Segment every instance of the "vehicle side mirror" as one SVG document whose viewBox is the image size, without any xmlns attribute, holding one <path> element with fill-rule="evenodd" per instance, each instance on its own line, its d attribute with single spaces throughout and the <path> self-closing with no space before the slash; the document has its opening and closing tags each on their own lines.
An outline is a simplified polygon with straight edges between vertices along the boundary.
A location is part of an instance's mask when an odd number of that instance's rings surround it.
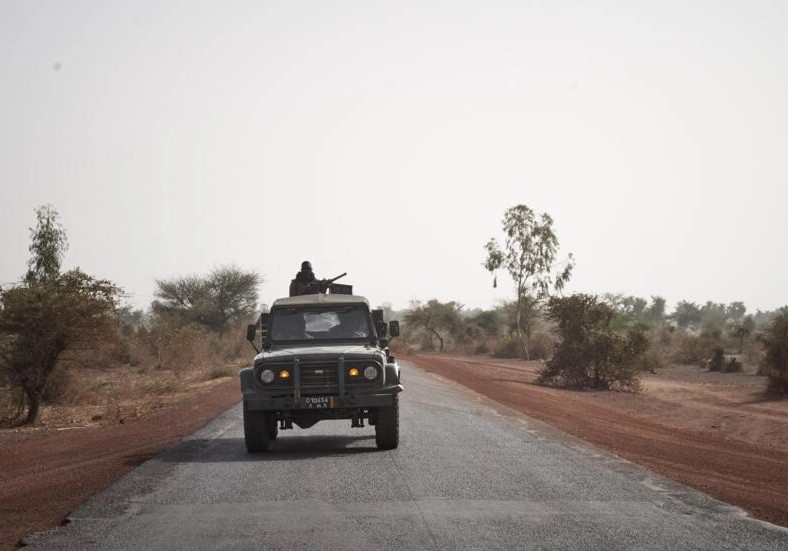
<svg viewBox="0 0 788 554">
<path fill-rule="evenodd" d="M 398 337 L 400 334 L 399 322 L 395 320 L 394 321 L 390 321 L 388 325 L 389 331 L 389 335 L 392 337 Z"/>
<path fill-rule="evenodd" d="M 247 327 L 246 340 L 253 343 L 256 335 L 256 325 L 250 323 Z"/>
</svg>

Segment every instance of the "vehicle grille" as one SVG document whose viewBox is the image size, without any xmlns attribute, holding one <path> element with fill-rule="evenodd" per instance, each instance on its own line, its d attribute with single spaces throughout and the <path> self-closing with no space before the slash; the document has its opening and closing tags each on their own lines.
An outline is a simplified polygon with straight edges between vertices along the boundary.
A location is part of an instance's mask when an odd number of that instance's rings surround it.
<svg viewBox="0 0 788 554">
<path fill-rule="evenodd" d="M 332 363 L 309 363 L 300 365 L 300 380 L 302 389 L 322 389 L 339 387 L 339 380 L 338 365 L 334 362 Z"/>
</svg>

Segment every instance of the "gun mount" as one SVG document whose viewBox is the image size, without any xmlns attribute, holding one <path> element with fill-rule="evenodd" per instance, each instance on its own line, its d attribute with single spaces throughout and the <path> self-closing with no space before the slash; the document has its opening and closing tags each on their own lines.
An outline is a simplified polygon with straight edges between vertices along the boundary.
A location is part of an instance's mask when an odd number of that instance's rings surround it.
<svg viewBox="0 0 788 554">
<path fill-rule="evenodd" d="M 331 279 L 324 279 L 307 282 L 303 282 L 292 279 L 290 285 L 289 292 L 289 296 L 296 296 L 321 293 L 342 294 L 352 295 L 352 285 L 335 284 L 336 281 L 347 275 L 346 272 Z"/>
</svg>

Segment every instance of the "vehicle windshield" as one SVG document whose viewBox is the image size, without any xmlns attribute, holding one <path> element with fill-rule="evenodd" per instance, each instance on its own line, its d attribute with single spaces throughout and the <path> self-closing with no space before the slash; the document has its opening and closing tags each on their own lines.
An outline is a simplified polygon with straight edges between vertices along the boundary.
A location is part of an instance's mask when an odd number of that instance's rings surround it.
<svg viewBox="0 0 788 554">
<path fill-rule="evenodd" d="M 346 306 L 337 308 L 307 309 L 302 308 L 273 311 L 270 326 L 270 338 L 274 341 L 302 341 L 325 339 L 336 340 L 359 339 L 368 339 L 371 335 L 371 324 L 368 311 L 361 307 Z"/>
</svg>

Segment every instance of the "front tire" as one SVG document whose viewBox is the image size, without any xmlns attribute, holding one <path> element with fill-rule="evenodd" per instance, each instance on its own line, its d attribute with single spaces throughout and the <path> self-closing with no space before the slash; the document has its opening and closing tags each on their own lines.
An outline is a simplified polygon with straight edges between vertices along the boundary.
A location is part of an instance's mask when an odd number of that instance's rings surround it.
<svg viewBox="0 0 788 554">
<path fill-rule="evenodd" d="M 243 409 L 244 433 L 246 448 L 249 453 L 264 452 L 268 450 L 269 444 L 269 429 L 266 422 L 271 418 L 267 413 L 259 411 L 252 411 L 248 410 L 247 403 L 244 399 Z"/>
<path fill-rule="evenodd" d="M 378 448 L 384 450 L 397 448 L 399 441 L 399 406 L 398 395 L 394 395 L 392 406 L 378 408 L 375 428 L 376 442 Z"/>
</svg>

